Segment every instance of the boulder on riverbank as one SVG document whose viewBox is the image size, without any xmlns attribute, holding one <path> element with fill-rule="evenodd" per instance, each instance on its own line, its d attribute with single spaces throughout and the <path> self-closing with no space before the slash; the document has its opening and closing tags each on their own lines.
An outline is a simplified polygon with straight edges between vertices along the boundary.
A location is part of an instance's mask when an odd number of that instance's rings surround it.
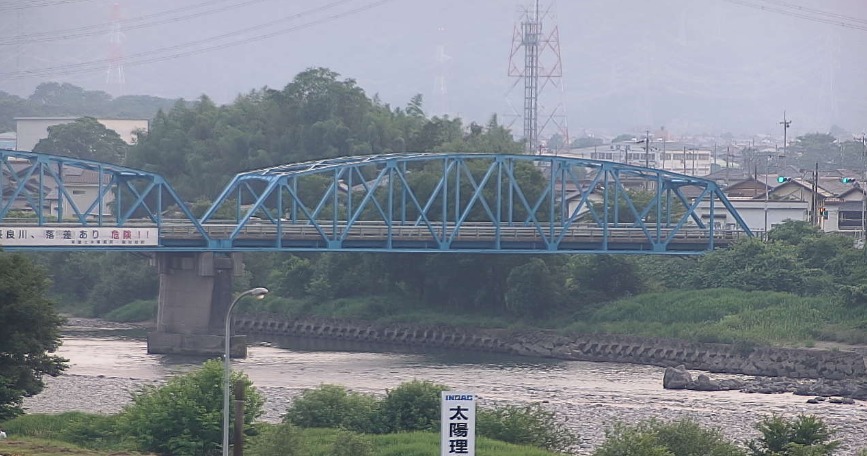
<svg viewBox="0 0 867 456">
<path fill-rule="evenodd" d="M 682 365 L 675 367 L 669 367 L 665 369 L 663 381 L 663 387 L 666 389 L 684 389 L 700 391 L 709 391 L 738 390 L 745 386 L 743 382 L 734 379 L 712 380 L 707 374 L 700 374 L 694 381 L 688 370 Z"/>
<path fill-rule="evenodd" d="M 838 404 L 852 404 L 856 400 L 867 400 L 867 380 L 828 380 L 824 379 L 812 380 L 795 379 L 775 377 L 755 377 L 751 380 L 725 379 L 711 379 L 707 374 L 700 374 L 694 381 L 691 374 L 684 366 L 666 367 L 663 379 L 663 389 L 681 389 L 699 391 L 715 391 L 738 390 L 745 393 L 774 394 L 783 393 L 792 393 L 797 395 L 814 397 L 807 402 L 814 404 L 820 402 L 826 398 L 831 398 L 828 402 Z"/>
<path fill-rule="evenodd" d="M 664 372 L 663 383 L 664 389 L 687 389 L 687 386 L 693 382 L 691 375 L 684 365 L 680 365 L 676 367 L 667 367 Z"/>
</svg>

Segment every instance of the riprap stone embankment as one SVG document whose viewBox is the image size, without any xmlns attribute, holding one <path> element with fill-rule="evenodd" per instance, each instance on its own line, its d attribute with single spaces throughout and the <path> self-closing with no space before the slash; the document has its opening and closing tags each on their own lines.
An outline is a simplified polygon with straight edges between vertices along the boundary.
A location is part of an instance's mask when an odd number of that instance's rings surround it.
<svg viewBox="0 0 867 456">
<path fill-rule="evenodd" d="M 742 346 L 735 345 L 691 342 L 676 340 L 615 335 L 564 335 L 548 331 L 529 331 L 398 324 L 381 324 L 372 322 L 318 318 L 291 319 L 266 315 L 248 315 L 235 317 L 235 327 L 238 333 L 324 339 L 468 351 L 477 351 L 584 361 L 629 363 L 669 367 L 682 365 L 686 368 L 717 373 L 740 374 L 769 377 L 840 380 L 866 377 L 864 356 L 851 351 Z"/>
</svg>

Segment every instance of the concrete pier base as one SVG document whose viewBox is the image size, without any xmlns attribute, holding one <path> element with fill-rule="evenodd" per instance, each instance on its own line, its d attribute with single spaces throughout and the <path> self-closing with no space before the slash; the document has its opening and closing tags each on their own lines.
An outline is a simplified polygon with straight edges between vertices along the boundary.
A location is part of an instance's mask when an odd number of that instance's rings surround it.
<svg viewBox="0 0 867 456">
<path fill-rule="evenodd" d="M 172 354 L 217 356 L 222 357 L 224 353 L 224 336 L 216 335 L 186 334 L 152 332 L 147 335 L 147 349 L 149 354 Z M 244 358 L 247 354 L 247 344 L 245 335 L 232 335 L 231 340 L 231 358 Z"/>
<path fill-rule="evenodd" d="M 147 348 L 149 353 L 158 354 L 218 355 L 224 354 L 224 335 L 225 316 L 232 299 L 232 276 L 243 274 L 243 262 L 240 254 L 222 255 L 211 252 L 193 253 L 158 253 L 153 259 L 160 278 L 159 297 L 156 330 L 148 334 Z M 246 338 L 242 336 L 231 336 L 231 353 L 233 357 L 246 357 Z"/>
</svg>

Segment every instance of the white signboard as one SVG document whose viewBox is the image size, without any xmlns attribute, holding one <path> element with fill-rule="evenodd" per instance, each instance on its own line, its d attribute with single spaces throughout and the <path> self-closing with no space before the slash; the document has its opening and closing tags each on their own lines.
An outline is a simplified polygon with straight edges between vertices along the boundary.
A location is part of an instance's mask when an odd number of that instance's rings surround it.
<svg viewBox="0 0 867 456">
<path fill-rule="evenodd" d="M 75 226 L 77 227 L 21 226 L 14 226 L 10 227 L 0 227 L 0 246 L 27 246 L 42 247 L 46 246 L 57 247 L 71 246 L 80 247 L 98 247 L 102 246 L 125 247 L 158 246 L 158 228 L 146 228 L 132 227 L 126 228 Z"/>
<path fill-rule="evenodd" d="M 441 393 L 441 456 L 456 455 L 475 455 L 475 429 L 476 407 L 475 395 L 471 393 L 449 391 Z"/>
</svg>

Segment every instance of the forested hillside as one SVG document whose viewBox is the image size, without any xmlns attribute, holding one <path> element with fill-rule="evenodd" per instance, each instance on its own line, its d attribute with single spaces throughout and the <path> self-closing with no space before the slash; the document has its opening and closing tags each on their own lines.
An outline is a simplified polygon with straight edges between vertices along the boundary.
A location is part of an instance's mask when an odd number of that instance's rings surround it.
<svg viewBox="0 0 867 456">
<path fill-rule="evenodd" d="M 19 117 L 44 116 L 83 116 L 140 119 L 150 119 L 161 109 L 167 109 L 176 103 L 176 100 L 141 95 L 114 97 L 102 91 L 89 91 L 67 83 L 43 83 L 38 86 L 28 99 L 0 91 L 0 133 L 15 130 L 14 118 Z"/>
</svg>

